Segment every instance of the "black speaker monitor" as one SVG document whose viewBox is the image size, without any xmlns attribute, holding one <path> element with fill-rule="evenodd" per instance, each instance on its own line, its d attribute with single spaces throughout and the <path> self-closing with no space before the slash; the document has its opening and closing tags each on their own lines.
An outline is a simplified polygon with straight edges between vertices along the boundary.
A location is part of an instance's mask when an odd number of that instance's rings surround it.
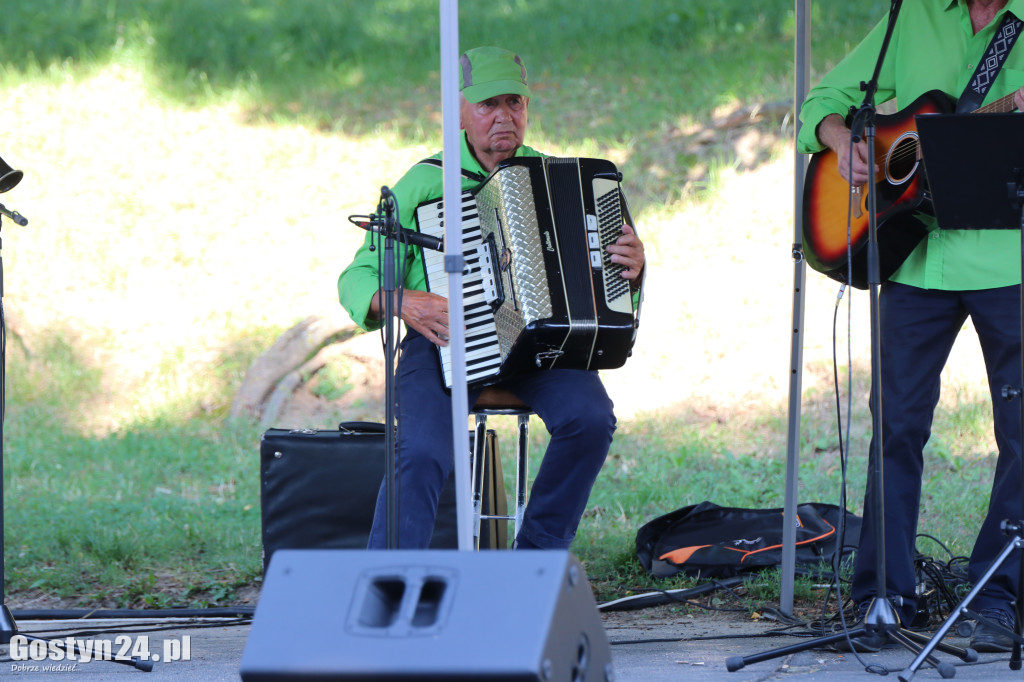
<svg viewBox="0 0 1024 682">
<path fill-rule="evenodd" d="M 241 662 L 241 678 L 247 681 L 298 679 L 444 682 L 457 680 L 609 682 L 613 677 L 610 648 L 584 569 L 568 551 L 475 552 L 452 550 L 403 551 L 315 550 L 277 550 L 271 561 Z"/>
</svg>

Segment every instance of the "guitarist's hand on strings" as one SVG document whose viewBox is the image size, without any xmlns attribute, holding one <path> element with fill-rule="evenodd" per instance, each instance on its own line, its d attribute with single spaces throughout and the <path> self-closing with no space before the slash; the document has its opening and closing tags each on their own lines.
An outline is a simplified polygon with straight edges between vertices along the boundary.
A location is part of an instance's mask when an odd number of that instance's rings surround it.
<svg viewBox="0 0 1024 682">
<path fill-rule="evenodd" d="M 405 289 L 402 298 L 402 307 L 398 315 L 410 328 L 415 329 L 437 346 L 447 346 L 449 337 L 448 306 L 447 299 L 437 294 L 413 289 Z M 369 317 L 379 320 L 382 315 L 380 299 L 381 293 L 379 292 L 371 300 Z M 397 312 L 397 299 L 395 308 Z"/>
<path fill-rule="evenodd" d="M 1024 112 L 1024 86 L 1023 88 L 1018 89 L 1014 95 L 1014 101 L 1016 108 L 1019 112 Z"/>
<path fill-rule="evenodd" d="M 820 142 L 830 148 L 838 156 L 838 173 L 855 187 L 863 186 L 867 181 L 878 173 L 878 165 L 874 166 L 874 173 L 868 173 L 868 149 L 866 141 L 862 140 L 852 146 L 852 175 L 851 171 L 851 148 L 850 131 L 841 116 L 834 114 L 825 118 L 819 125 L 817 131 L 817 136 Z"/>
</svg>

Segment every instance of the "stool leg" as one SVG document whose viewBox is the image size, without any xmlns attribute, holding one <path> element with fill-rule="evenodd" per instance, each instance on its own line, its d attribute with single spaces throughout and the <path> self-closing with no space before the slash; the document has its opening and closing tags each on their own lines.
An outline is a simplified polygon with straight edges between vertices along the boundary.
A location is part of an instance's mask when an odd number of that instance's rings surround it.
<svg viewBox="0 0 1024 682">
<path fill-rule="evenodd" d="M 485 464 L 484 459 L 487 416 L 483 414 L 477 414 L 475 423 L 474 444 L 471 463 L 472 477 L 472 492 L 474 548 L 479 549 L 481 526 L 482 504 L 482 494 Z"/>
<path fill-rule="evenodd" d="M 526 503 L 528 475 L 529 425 L 530 414 L 521 414 L 518 418 L 516 477 L 515 524 L 513 538 L 517 537 L 523 521 Z"/>
</svg>

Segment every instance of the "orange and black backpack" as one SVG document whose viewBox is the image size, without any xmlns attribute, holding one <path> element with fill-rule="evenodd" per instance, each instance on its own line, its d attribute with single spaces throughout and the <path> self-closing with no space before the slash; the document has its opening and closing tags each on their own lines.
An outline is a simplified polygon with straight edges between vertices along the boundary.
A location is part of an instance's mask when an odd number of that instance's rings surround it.
<svg viewBox="0 0 1024 682">
<path fill-rule="evenodd" d="M 706 501 L 682 508 L 652 520 L 639 529 L 636 539 L 637 556 L 646 571 L 657 577 L 666 577 L 682 572 L 690 576 L 705 578 L 722 578 L 781 564 L 784 520 L 782 509 L 752 509 L 725 507 Z M 798 506 L 796 517 L 796 564 L 816 568 L 823 562 L 830 563 L 838 545 L 839 530 L 843 531 L 844 554 L 851 552 L 859 540 L 861 519 L 847 511 L 845 517 L 845 524 L 841 524 L 842 514 L 836 505 L 809 503 Z"/>
</svg>

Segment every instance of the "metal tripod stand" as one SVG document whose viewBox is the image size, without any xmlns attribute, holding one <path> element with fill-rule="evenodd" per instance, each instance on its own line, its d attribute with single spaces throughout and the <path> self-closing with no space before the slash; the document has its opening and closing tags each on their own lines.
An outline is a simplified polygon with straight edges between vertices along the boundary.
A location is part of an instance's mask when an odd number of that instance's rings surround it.
<svg viewBox="0 0 1024 682">
<path fill-rule="evenodd" d="M 1024 549 L 1024 499 L 1022 497 L 1020 515 L 1017 519 L 1003 519 L 1000 529 L 1011 538 L 986 571 L 908 667 L 898 675 L 901 682 L 909 682 L 933 650 L 962 617 L 969 618 L 1011 638 L 1013 642 L 1009 664 L 1010 670 L 1020 670 L 1022 666 L 1022 645 L 1024 641 L 1024 601 L 1020 597 L 1020 589 L 1024 582 L 1024 561 L 1018 562 L 1016 590 L 1014 630 L 1010 630 L 969 608 L 974 599 L 982 592 L 1001 567 L 1017 552 Z M 1001 160 L 1002 168 L 990 163 L 983 174 L 982 184 L 998 188 L 1005 182 L 1006 205 L 1019 213 L 1015 227 L 1011 222 L 1000 226 L 1001 219 L 997 218 L 967 219 L 966 224 L 953 226 L 971 229 L 979 226 L 1017 228 L 1024 236 L 1024 169 L 1018 167 L 1020 150 L 1005 149 L 1001 132 L 1008 130 L 1019 134 L 1021 127 L 1018 113 L 1001 116 L 990 115 L 982 122 L 975 119 L 971 123 L 984 123 L 989 130 L 982 130 L 980 134 L 999 147 L 1010 160 Z M 1017 400 L 1021 429 L 1018 443 L 1024 446 L 1024 359 L 1022 357 L 1020 387 L 1004 386 L 1001 392 L 1002 398 L 1007 401 Z M 1021 252 L 1021 287 L 1020 330 L 1021 346 L 1024 350 L 1024 243 Z M 959 177 L 954 179 L 963 193 L 985 203 L 999 203 L 997 197 L 979 197 L 960 181 Z M 1024 454 L 1018 452 L 1020 482 L 1024 482 Z M 952 212 L 948 222 L 957 223 L 965 211 Z M 948 160 L 943 166 L 959 167 L 964 163 L 963 159 Z M 940 202 L 936 202 L 937 214 L 945 208 Z M 936 164 L 933 175 L 946 169 Z M 1010 173 L 1012 178 L 1000 177 L 1000 173 Z M 972 148 L 969 141 L 964 139 L 965 148 Z M 981 155 L 986 150 L 976 149 Z M 938 193 L 937 199 L 945 199 Z M 988 158 L 996 156 L 994 151 Z"/>
</svg>

